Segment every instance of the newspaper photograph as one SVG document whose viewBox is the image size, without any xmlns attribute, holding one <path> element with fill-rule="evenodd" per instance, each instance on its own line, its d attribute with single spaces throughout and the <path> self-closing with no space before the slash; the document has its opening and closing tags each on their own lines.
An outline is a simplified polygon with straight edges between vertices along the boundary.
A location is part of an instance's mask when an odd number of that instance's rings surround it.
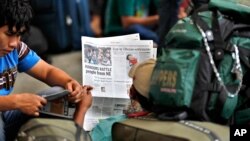
<svg viewBox="0 0 250 141">
<path fill-rule="evenodd" d="M 83 83 L 90 85 L 94 87 L 93 91 L 92 89 L 93 96 L 99 97 L 122 98 L 128 98 L 128 91 L 132 82 L 132 80 L 128 77 L 128 73 L 132 65 L 143 60 L 153 57 L 153 42 L 150 40 L 143 40 L 125 41 L 127 40 L 119 41 L 94 41 L 86 40 L 85 41 L 83 37 L 82 63 L 83 69 L 82 75 L 83 73 Z"/>
<path fill-rule="evenodd" d="M 93 91 L 92 89 L 93 101 L 92 105 L 86 114 L 84 124 L 84 129 L 88 131 L 94 128 L 96 124 L 98 124 L 100 120 L 113 116 L 122 115 L 127 108 L 130 103 L 129 95 L 129 91 L 132 83 L 132 79 L 128 77 L 128 73 L 132 65 L 145 60 L 149 58 L 156 58 L 156 49 L 153 48 L 153 40 L 140 40 L 139 34 L 131 34 L 133 35 L 118 36 L 112 37 L 100 38 L 82 37 L 82 72 L 83 84 L 90 85 L 94 87 Z"/>
</svg>

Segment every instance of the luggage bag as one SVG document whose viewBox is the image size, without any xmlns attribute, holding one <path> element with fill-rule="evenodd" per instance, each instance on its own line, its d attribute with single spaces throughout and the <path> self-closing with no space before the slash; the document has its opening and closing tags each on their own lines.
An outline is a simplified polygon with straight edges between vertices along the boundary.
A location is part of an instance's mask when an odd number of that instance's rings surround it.
<svg viewBox="0 0 250 141">
<path fill-rule="evenodd" d="M 34 10 L 35 15 L 34 16 L 33 24 L 40 28 L 49 42 L 49 51 L 54 52 L 59 52 L 66 51 L 72 49 L 81 49 L 81 36 L 91 36 L 93 35 L 92 31 L 90 27 L 90 18 L 88 6 L 88 0 L 32 0 L 31 4 Z"/>
<path fill-rule="evenodd" d="M 39 118 L 33 118 L 23 125 L 19 131 L 17 136 L 16 141 L 91 141 L 91 139 L 90 135 L 75 123 L 73 121 L 64 119 L 59 119 Z"/>
<path fill-rule="evenodd" d="M 112 140 L 115 141 L 153 141 L 151 140 L 160 141 L 229 141 L 230 136 L 229 133 L 230 132 L 229 127 L 209 122 L 189 121 L 167 121 L 151 120 L 131 119 L 127 119 L 127 120 L 114 123 L 112 127 Z"/>
</svg>

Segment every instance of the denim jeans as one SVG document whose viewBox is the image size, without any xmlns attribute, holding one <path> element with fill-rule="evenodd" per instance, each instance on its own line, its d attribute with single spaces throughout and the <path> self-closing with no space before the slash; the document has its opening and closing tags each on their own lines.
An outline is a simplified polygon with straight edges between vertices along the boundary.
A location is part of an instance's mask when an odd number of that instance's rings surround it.
<svg viewBox="0 0 250 141">
<path fill-rule="evenodd" d="M 24 114 L 17 110 L 13 110 L 11 111 L 1 112 L 0 117 L 0 141 L 13 141 L 15 138 L 17 134 L 20 127 L 31 118 L 31 117 Z"/>
<path fill-rule="evenodd" d="M 158 32 L 159 36 L 159 45 L 157 51 L 157 56 L 161 55 L 161 49 L 164 48 L 164 43 L 165 37 L 174 24 L 178 21 L 178 10 L 181 0 L 159 0 L 159 4 L 158 11 L 160 17 L 159 22 L 159 28 Z"/>
<path fill-rule="evenodd" d="M 195 8 L 197 8 L 202 5 L 205 4 L 206 4 L 210 1 L 208 0 L 192 0 L 194 4 Z"/>
<path fill-rule="evenodd" d="M 128 34 L 139 33 L 140 35 L 140 39 L 147 40 L 152 40 L 156 43 L 158 44 L 159 42 L 159 38 L 156 32 L 154 30 L 149 27 L 148 27 L 141 25 L 137 24 L 135 24 L 128 27 L 129 28 L 124 29 L 122 34 Z"/>
</svg>

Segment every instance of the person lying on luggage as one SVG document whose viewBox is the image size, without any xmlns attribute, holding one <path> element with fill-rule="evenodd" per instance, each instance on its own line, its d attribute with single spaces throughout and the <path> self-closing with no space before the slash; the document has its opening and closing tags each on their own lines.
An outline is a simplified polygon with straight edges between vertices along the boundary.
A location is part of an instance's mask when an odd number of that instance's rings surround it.
<svg viewBox="0 0 250 141">
<path fill-rule="evenodd" d="M 141 111 L 146 111 L 151 112 L 152 110 L 153 103 L 152 102 L 148 100 L 149 96 L 149 92 L 151 75 L 153 71 L 155 64 L 156 60 L 154 59 L 148 59 L 144 61 L 136 64 L 132 66 L 128 74 L 133 80 L 133 82 L 129 93 L 131 101 L 138 102 L 138 103 L 144 110 Z M 136 113 L 132 113 L 127 115 L 129 116 L 131 115 L 136 117 L 138 114 L 142 114 L 145 112 L 140 112 Z M 133 102 L 132 105 L 133 107 Z"/>
<path fill-rule="evenodd" d="M 129 95 L 131 102 L 125 111 L 124 115 L 118 115 L 112 116 L 106 119 L 102 119 L 91 131 L 90 134 L 93 141 L 108 140 L 112 140 L 112 127 L 115 122 L 125 120 L 129 118 L 154 118 L 154 116 L 151 111 L 153 104 L 148 100 L 149 96 L 150 79 L 155 65 L 156 60 L 154 59 L 147 59 L 147 60 L 140 62 L 138 62 L 131 67 L 128 74 L 133 80 L 132 85 L 130 88 Z"/>
<path fill-rule="evenodd" d="M 75 122 L 81 126 L 82 126 L 84 115 L 92 103 L 91 92 L 92 87 L 88 86 L 83 86 L 63 71 L 45 62 L 23 42 L 20 40 L 22 34 L 29 30 L 29 28 L 32 16 L 32 9 L 28 0 L 0 0 L 0 140 L 3 141 L 5 140 L 10 141 L 15 137 L 21 125 L 31 118 L 39 116 L 39 110 L 48 102 L 42 97 L 32 93 L 10 94 L 13 89 L 15 80 L 17 76 L 17 72 L 24 72 L 37 79 L 51 86 L 60 86 L 70 91 L 70 95 L 68 97 L 69 102 L 76 103 L 76 111 L 74 117 Z M 22 85 L 27 85 L 24 81 Z"/>
</svg>

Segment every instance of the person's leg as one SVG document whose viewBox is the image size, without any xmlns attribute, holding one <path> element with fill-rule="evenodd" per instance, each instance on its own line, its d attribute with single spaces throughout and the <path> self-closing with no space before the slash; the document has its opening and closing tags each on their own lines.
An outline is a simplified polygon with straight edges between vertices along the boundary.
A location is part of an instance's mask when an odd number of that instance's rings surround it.
<svg viewBox="0 0 250 141">
<path fill-rule="evenodd" d="M 0 111 L 0 141 L 5 141 L 5 137 L 4 124 L 2 117 L 2 113 Z"/>
<path fill-rule="evenodd" d="M 136 25 L 132 25 L 124 30 L 123 33 L 125 34 L 129 34 L 138 33 L 140 34 L 140 38 L 146 40 L 152 40 L 156 43 L 158 44 L 159 43 L 159 39 L 157 34 L 155 33 L 157 32 L 155 32 L 149 28 L 138 24 L 134 24 Z"/>
<path fill-rule="evenodd" d="M 194 4 L 195 8 L 197 8 L 204 4 L 206 4 L 210 1 L 208 0 L 192 0 Z"/>
<path fill-rule="evenodd" d="M 160 17 L 159 22 L 158 35 L 159 33 L 159 45 L 157 51 L 157 55 L 161 55 L 161 48 L 164 48 L 164 40 L 166 35 L 174 24 L 178 21 L 178 10 L 180 2 L 180 0 L 161 0 L 159 1 L 159 5 L 158 12 Z"/>
<path fill-rule="evenodd" d="M 5 126 L 4 127 L 6 141 L 10 141 L 14 140 L 18 132 L 18 131 L 22 125 L 30 119 L 33 118 L 29 116 L 24 114 L 21 112 L 17 110 L 13 110 L 11 111 L 7 111 L 2 113 L 2 118 Z"/>
</svg>

